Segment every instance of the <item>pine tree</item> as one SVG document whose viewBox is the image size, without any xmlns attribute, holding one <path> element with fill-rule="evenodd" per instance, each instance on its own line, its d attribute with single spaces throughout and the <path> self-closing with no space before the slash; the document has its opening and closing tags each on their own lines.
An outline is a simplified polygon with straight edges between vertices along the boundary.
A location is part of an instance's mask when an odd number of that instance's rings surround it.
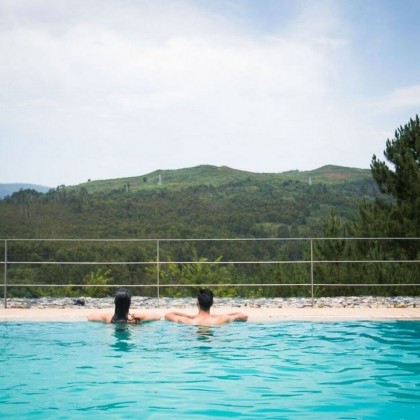
<svg viewBox="0 0 420 420">
<path fill-rule="evenodd" d="M 380 161 L 374 154 L 371 165 L 372 175 L 381 191 L 394 201 L 393 210 L 393 226 L 396 231 L 390 232 L 383 232 L 389 235 L 420 236 L 420 121 L 418 115 L 414 119 L 410 119 L 409 123 L 399 128 L 395 131 L 395 138 L 391 140 L 387 140 L 384 155 L 387 160 L 393 166 L 389 167 L 386 162 Z"/>
</svg>

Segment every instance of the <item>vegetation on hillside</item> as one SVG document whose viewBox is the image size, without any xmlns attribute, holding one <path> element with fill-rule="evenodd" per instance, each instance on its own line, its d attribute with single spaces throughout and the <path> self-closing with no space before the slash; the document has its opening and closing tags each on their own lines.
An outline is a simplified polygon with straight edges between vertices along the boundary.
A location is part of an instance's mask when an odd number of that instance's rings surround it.
<svg viewBox="0 0 420 420">
<path fill-rule="evenodd" d="M 309 261 L 312 252 L 318 262 L 314 268 L 315 293 L 321 295 L 368 293 L 392 294 L 399 293 L 415 294 L 419 292 L 415 286 L 400 288 L 390 286 L 385 288 L 365 287 L 365 283 L 392 284 L 396 282 L 417 283 L 419 276 L 419 264 L 371 264 L 370 260 L 419 260 L 419 241 L 347 240 L 354 237 L 418 237 L 420 224 L 419 117 L 395 132 L 395 139 L 387 142 L 385 156 L 392 165 L 392 169 L 373 156 L 371 171 L 330 166 L 307 172 L 294 171 L 278 174 L 256 174 L 224 167 L 204 166 L 173 171 L 158 171 L 142 176 L 115 180 L 93 181 L 70 187 L 61 186 L 44 194 L 31 190 L 20 191 L 0 200 L 0 237 L 7 239 L 125 239 L 118 242 L 11 240 L 7 241 L 8 275 L 9 284 L 25 284 L 25 287 L 10 287 L 9 295 L 32 296 L 62 294 L 71 295 L 112 293 L 113 285 L 143 284 L 133 292 L 151 296 L 155 295 L 157 277 L 162 287 L 161 295 L 189 295 L 196 284 L 211 284 L 220 295 L 265 296 L 284 296 L 308 294 L 309 287 L 288 287 L 287 284 L 307 284 L 311 278 L 310 265 L 284 263 L 288 261 Z M 159 255 L 162 265 L 156 266 L 156 239 L 182 239 L 189 241 L 161 241 Z M 234 242 L 192 240 L 234 238 Z M 298 238 L 316 238 L 313 251 L 309 242 Z M 275 264 L 259 264 L 252 261 L 281 261 Z M 240 239 L 268 238 L 256 243 Z M 355 284 L 354 288 L 342 287 L 343 283 Z M 34 264 L 17 264 L 18 261 L 32 261 Z M 43 284 L 42 288 L 32 288 L 30 284 Z M 246 289 L 237 284 L 254 284 Z M 229 287 L 217 287 L 221 283 L 229 283 Z M 325 240 L 321 237 L 347 239 Z M 350 261 L 339 265 L 333 261 Z M 199 264 L 180 263 L 176 261 L 194 262 Z M 231 261 L 243 261 L 247 263 L 238 264 Z M 284 238 L 276 242 L 270 238 Z M 71 262 L 85 262 L 75 266 Z M 268 283 L 279 286 L 264 287 Z M 44 264 L 56 261 L 62 264 Z M 49 285 L 62 284 L 59 288 Z"/>
</svg>

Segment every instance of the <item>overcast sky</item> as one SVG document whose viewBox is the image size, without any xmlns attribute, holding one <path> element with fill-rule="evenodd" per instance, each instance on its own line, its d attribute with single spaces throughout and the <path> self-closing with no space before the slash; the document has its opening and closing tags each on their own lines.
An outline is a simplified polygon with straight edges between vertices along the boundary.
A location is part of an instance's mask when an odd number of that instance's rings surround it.
<svg viewBox="0 0 420 420">
<path fill-rule="evenodd" d="M 208 164 L 256 172 L 281 172 L 294 169 L 309 170 L 330 164 L 368 169 L 374 153 L 382 159 L 386 140 L 393 137 L 395 129 L 420 112 L 420 2 L 416 0 L 338 0 L 334 1 L 250 0 L 0 0 L 0 183 L 25 182 L 49 186 L 72 185 L 91 180 L 143 175 L 158 169 L 175 169 Z"/>
</svg>

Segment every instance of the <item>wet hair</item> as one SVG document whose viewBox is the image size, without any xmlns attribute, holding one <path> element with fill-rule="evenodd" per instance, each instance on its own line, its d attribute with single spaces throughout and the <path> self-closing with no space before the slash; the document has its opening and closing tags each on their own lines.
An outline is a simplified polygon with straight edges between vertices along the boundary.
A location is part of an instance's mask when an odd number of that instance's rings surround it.
<svg viewBox="0 0 420 420">
<path fill-rule="evenodd" d="M 213 293 L 211 290 L 207 289 L 200 289 L 197 296 L 199 308 L 205 311 L 209 311 L 211 307 L 213 304 Z"/>
<path fill-rule="evenodd" d="M 114 302 L 115 304 L 115 311 L 113 316 L 111 320 L 112 323 L 126 323 L 128 320 L 129 310 L 131 303 L 131 294 L 129 290 L 125 288 L 121 288 L 116 291 Z"/>
</svg>

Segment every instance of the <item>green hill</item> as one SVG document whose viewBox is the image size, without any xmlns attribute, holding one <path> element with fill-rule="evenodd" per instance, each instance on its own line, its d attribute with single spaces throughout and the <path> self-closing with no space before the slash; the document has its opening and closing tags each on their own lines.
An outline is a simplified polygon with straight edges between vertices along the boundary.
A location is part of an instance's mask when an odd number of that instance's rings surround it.
<svg viewBox="0 0 420 420">
<path fill-rule="evenodd" d="M 224 166 L 220 167 L 208 165 L 201 165 L 196 167 L 173 170 L 159 170 L 143 175 L 132 177 L 114 179 L 91 181 L 67 188 L 75 190 L 85 188 L 89 193 L 102 192 L 108 192 L 118 190 L 128 190 L 132 192 L 141 191 L 148 191 L 165 189 L 178 190 L 201 185 L 206 186 L 219 187 L 244 181 L 266 183 L 284 181 L 296 181 L 304 183 L 321 183 L 327 185 L 337 185 L 352 182 L 368 182 L 372 180 L 370 170 L 328 165 L 312 171 L 291 171 L 279 173 L 257 173 L 238 170 Z"/>
<path fill-rule="evenodd" d="M 307 241 L 194 241 L 192 239 L 257 238 L 294 238 L 323 237 L 332 211 L 344 222 L 358 215 L 361 200 L 372 200 L 380 194 L 368 170 L 328 166 L 311 171 L 291 171 L 277 174 L 240 171 L 227 167 L 199 166 L 177 170 L 159 170 L 142 176 L 110 180 L 100 180 L 69 187 L 61 186 L 44 194 L 31 190 L 22 190 L 0 201 L 0 238 L 7 239 L 188 239 L 193 241 L 164 241 L 159 249 L 162 261 L 194 261 L 204 258 L 213 261 L 221 258 L 225 261 L 249 261 L 302 260 L 308 258 Z M 107 241 L 102 242 L 90 241 L 9 241 L 7 248 L 8 258 L 12 261 L 153 261 L 156 257 L 156 246 L 155 242 Z M 157 276 L 152 267 L 140 264 L 93 267 L 89 265 L 24 265 L 14 264 L 7 270 L 11 281 L 24 284 L 83 284 L 102 282 L 125 284 L 153 284 Z M 308 266 L 243 264 L 211 267 L 182 265 L 162 266 L 160 273 L 162 282 L 178 284 L 225 283 L 305 282 L 309 275 Z M 234 287 L 229 289 L 217 289 L 219 295 L 279 296 L 306 293 L 308 289 L 264 288 L 239 289 Z M 87 291 L 69 287 L 65 290 L 30 288 L 26 287 L 11 289 L 15 296 L 37 296 L 44 294 L 64 293 L 78 295 Z M 338 281 L 335 265 L 329 273 L 322 267 L 317 269 L 323 280 Z M 349 265 L 346 280 L 354 282 L 354 276 L 363 280 L 366 273 L 353 273 Z M 188 295 L 190 288 L 180 290 L 169 288 L 163 292 L 172 295 Z M 153 295 L 156 289 L 146 287 L 136 292 L 143 295 Z M 349 289 L 341 293 L 355 293 Z"/>
<path fill-rule="evenodd" d="M 311 171 L 292 171 L 281 173 L 254 173 L 229 168 L 204 165 L 198 167 L 175 170 L 160 170 L 137 177 L 93 181 L 70 187 L 61 186 L 44 194 L 28 191 L 21 191 L 0 202 L 0 218 L 5 222 L 0 225 L 0 237 L 6 237 L 120 238 L 257 237 L 300 236 L 321 236 L 323 223 L 333 208 L 343 219 L 349 219 L 355 214 L 362 199 L 375 197 L 378 192 L 369 170 L 331 166 L 327 166 Z"/>
</svg>

